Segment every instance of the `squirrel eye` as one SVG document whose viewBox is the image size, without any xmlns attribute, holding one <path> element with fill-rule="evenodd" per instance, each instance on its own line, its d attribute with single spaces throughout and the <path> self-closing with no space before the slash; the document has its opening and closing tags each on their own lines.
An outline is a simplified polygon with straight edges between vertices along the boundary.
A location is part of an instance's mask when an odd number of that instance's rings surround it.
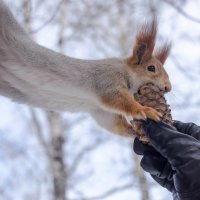
<svg viewBox="0 0 200 200">
<path fill-rule="evenodd" d="M 153 72 L 155 72 L 156 68 L 155 70 L 155 66 L 152 65 L 147 67 L 148 71 Z"/>
</svg>

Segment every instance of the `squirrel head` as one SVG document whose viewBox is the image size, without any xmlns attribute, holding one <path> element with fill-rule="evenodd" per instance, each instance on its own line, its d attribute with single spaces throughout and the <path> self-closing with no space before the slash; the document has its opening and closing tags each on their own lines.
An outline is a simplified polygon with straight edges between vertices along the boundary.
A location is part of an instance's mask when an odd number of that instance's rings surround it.
<svg viewBox="0 0 200 200">
<path fill-rule="evenodd" d="M 164 92 L 169 92 L 171 89 L 171 84 L 168 75 L 163 66 L 169 54 L 170 49 L 171 45 L 170 43 L 166 43 L 164 44 L 158 49 L 154 52 L 155 43 L 157 31 L 157 21 L 155 17 L 154 17 L 152 21 L 149 23 L 144 24 L 138 32 L 136 36 L 136 42 L 134 46 L 132 56 L 127 59 L 127 65 L 129 69 L 130 73 L 132 71 L 140 80 L 141 84 L 146 84 L 144 83 L 150 82 L 158 86 L 160 89 L 166 91 Z"/>
</svg>

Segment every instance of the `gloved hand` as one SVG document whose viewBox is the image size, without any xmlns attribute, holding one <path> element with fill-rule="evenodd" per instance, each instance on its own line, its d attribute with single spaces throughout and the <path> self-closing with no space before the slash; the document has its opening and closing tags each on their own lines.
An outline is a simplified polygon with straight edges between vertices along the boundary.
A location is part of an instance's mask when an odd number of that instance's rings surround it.
<svg viewBox="0 0 200 200">
<path fill-rule="evenodd" d="M 174 122 L 175 129 L 168 125 L 163 122 L 155 122 L 151 120 L 146 120 L 148 121 L 143 122 L 143 127 L 146 134 L 152 146 L 142 144 L 136 137 L 134 144 L 134 150 L 136 154 L 143 155 L 141 162 L 142 168 L 146 171 L 150 173 L 153 178 L 162 186 L 166 188 L 171 191 L 175 200 L 200 200 L 200 127 L 192 123 Z"/>
</svg>

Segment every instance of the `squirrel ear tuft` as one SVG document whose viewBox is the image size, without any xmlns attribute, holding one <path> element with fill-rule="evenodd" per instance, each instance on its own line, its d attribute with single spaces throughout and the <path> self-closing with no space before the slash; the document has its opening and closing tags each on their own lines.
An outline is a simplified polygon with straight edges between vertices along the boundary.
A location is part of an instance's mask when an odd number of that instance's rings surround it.
<svg viewBox="0 0 200 200">
<path fill-rule="evenodd" d="M 153 51 L 154 49 L 156 37 L 157 31 L 157 20 L 155 16 L 150 23 L 146 23 L 141 27 L 136 36 L 136 42 L 133 49 L 133 54 L 130 60 L 132 64 L 140 64 L 149 60 L 152 56 Z"/>
<path fill-rule="evenodd" d="M 166 60 L 169 55 L 171 47 L 171 42 L 167 42 L 164 44 L 159 48 L 158 49 L 157 51 L 156 49 L 155 56 L 162 64 L 164 64 Z"/>
</svg>

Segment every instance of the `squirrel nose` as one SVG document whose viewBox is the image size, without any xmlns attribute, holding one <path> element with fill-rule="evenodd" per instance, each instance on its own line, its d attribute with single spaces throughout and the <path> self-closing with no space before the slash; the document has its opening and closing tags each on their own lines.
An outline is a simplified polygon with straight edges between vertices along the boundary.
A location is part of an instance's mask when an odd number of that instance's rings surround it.
<svg viewBox="0 0 200 200">
<path fill-rule="evenodd" d="M 171 91 L 171 84 L 166 84 L 164 88 L 165 92 L 167 92 Z"/>
</svg>

